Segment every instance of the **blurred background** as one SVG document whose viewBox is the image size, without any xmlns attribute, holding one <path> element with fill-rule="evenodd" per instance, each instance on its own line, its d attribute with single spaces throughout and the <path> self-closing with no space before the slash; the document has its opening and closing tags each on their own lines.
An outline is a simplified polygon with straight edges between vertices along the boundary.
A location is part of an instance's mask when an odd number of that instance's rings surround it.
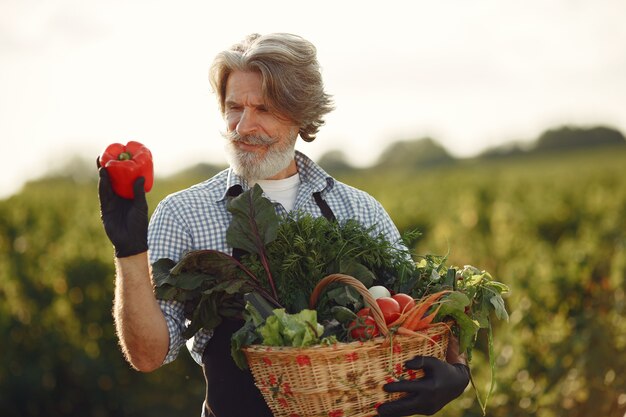
<svg viewBox="0 0 626 417">
<path fill-rule="evenodd" d="M 328 92 L 334 95 L 336 107 L 314 143 L 299 143 L 299 148 L 341 180 L 365 190 L 381 201 L 401 230 L 418 229 L 423 232 L 414 249 L 416 254 L 449 254 L 450 263 L 478 265 L 512 288 L 506 301 L 511 320 L 494 328 L 498 385 L 487 407 L 488 416 L 624 416 L 626 412 L 626 139 L 626 27 L 622 24 L 626 3 L 615 0 L 585 1 L 393 1 L 384 3 L 320 1 L 301 5 L 285 1 L 215 5 L 198 1 L 134 1 L 6 0 L 0 2 L 0 171 L 0 412 L 4 416 L 199 416 L 204 387 L 201 370 L 184 350 L 175 362 L 149 375 L 132 371 L 121 356 L 112 325 L 113 251 L 100 225 L 94 158 L 111 142 L 141 141 L 154 152 L 156 183 L 148 197 L 151 211 L 163 196 L 207 178 L 225 166 L 219 132 L 223 126 L 206 76 L 213 55 L 252 32 L 293 32 L 315 43 Z M 438 415 L 451 417 L 483 415 L 470 388 Z M 490 381 L 486 342 L 480 341 L 471 367 L 480 392 L 484 395 Z"/>
</svg>

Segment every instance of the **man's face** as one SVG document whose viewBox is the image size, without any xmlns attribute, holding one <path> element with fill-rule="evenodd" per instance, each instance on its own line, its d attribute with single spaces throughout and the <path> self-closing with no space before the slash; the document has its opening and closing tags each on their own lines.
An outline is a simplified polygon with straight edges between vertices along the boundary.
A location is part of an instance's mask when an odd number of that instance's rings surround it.
<svg viewBox="0 0 626 417">
<path fill-rule="evenodd" d="M 262 82 L 261 75 L 257 72 L 251 72 L 233 71 L 227 81 L 225 95 L 225 111 L 224 115 L 227 125 L 227 132 L 223 136 L 227 139 L 226 148 L 229 161 L 234 171 L 248 180 L 273 179 L 283 179 L 295 174 L 296 168 L 294 157 L 296 139 L 299 129 L 289 120 L 279 117 L 270 111 L 263 98 L 261 88 Z"/>
</svg>

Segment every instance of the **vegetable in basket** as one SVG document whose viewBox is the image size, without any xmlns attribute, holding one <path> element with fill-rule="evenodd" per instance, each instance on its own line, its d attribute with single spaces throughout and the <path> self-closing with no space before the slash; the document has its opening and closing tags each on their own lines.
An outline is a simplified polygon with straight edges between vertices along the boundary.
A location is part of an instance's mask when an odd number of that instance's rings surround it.
<svg viewBox="0 0 626 417">
<path fill-rule="evenodd" d="M 213 251 L 195 251 L 188 254 L 177 264 L 163 260 L 155 265 L 156 290 L 160 298 L 184 300 L 197 299 L 187 334 L 193 334 L 201 328 L 212 330 L 223 318 L 236 313 L 237 294 L 253 293 L 268 303 L 273 314 L 262 317 L 258 309 L 249 302 L 245 306 L 246 323 L 233 335 L 231 353 L 236 363 L 243 368 L 247 365 L 241 349 L 258 343 L 270 346 L 306 346 L 323 343 L 343 343 L 355 340 L 366 341 L 380 337 L 375 320 L 364 311 L 369 308 L 351 288 L 341 285 L 331 286 L 321 297 L 315 310 L 307 310 L 307 297 L 324 276 L 335 273 L 351 274 L 364 285 L 386 287 L 395 297 L 380 297 L 372 302 L 378 306 L 392 334 L 412 336 L 428 329 L 435 324 L 451 320 L 461 346 L 456 354 L 471 353 L 478 331 L 490 323 L 490 316 L 494 309 L 498 318 L 507 318 L 501 296 L 507 287 L 495 281 L 486 273 L 469 266 L 459 270 L 445 266 L 445 257 L 426 256 L 418 263 L 407 257 L 407 252 L 355 222 L 334 222 L 301 214 L 280 218 L 269 215 L 274 210 L 261 196 L 262 191 L 256 187 L 231 201 L 233 220 L 226 236 L 239 242 L 257 242 L 249 247 L 249 253 L 239 259 Z M 448 403 L 451 395 L 464 389 L 469 380 L 469 371 L 458 364 L 426 359 L 424 380 L 388 383 L 384 389 L 406 392 L 404 399 L 385 403 L 378 410 L 389 415 L 401 415 L 398 410 L 430 410 Z M 428 383 L 446 387 L 448 395 L 429 396 L 429 404 L 422 404 L 423 400 L 410 399 L 415 391 L 428 389 Z M 255 235 L 265 236 L 262 241 L 245 236 L 252 212 L 268 214 L 253 230 Z M 408 369 L 423 360 L 418 356 L 405 365 Z M 239 301 L 239 312 L 245 304 Z"/>
</svg>

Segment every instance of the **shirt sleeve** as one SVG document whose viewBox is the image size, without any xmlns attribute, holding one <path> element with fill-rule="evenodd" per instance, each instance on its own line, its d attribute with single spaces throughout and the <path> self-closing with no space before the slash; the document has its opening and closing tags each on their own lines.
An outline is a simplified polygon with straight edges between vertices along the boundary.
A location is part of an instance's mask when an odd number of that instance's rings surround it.
<svg viewBox="0 0 626 417">
<path fill-rule="evenodd" d="M 162 258 L 170 259 L 176 262 L 180 259 L 183 253 L 192 247 L 193 238 L 176 207 L 166 198 L 157 207 L 151 219 L 148 234 L 148 239 L 151 264 Z M 157 300 L 165 318 L 169 334 L 169 349 L 163 364 L 171 363 L 178 355 L 181 348 L 186 342 L 182 334 L 188 324 L 184 314 L 184 303 L 174 300 Z M 213 333 L 202 330 L 187 341 L 190 354 L 197 363 L 202 364 L 202 352 Z"/>
<path fill-rule="evenodd" d="M 177 356 L 184 341 L 182 337 L 182 332 L 184 329 L 184 308 L 183 303 L 173 300 L 164 300 L 156 299 L 164 315 L 169 333 L 169 348 L 163 364 L 171 363 Z"/>
<path fill-rule="evenodd" d="M 178 355 L 182 346 L 186 343 L 182 335 L 187 323 L 184 317 L 184 307 L 183 303 L 173 300 L 157 300 L 158 303 L 165 317 L 170 337 L 170 342 L 168 351 L 163 364 L 167 364 L 173 361 Z M 202 329 L 187 341 L 187 347 L 192 357 L 198 364 L 202 364 L 202 355 L 205 347 L 212 336 L 213 332 Z"/>
<path fill-rule="evenodd" d="M 160 259 L 166 258 L 177 262 L 185 252 L 193 247 L 193 237 L 191 232 L 184 219 L 183 208 L 178 204 L 173 203 L 171 199 L 167 198 L 160 202 L 151 217 L 148 232 L 148 240 L 150 263 L 152 264 Z"/>
<path fill-rule="evenodd" d="M 383 234 L 389 242 L 393 243 L 395 247 L 401 250 L 407 250 L 402 240 L 401 235 L 395 224 L 380 202 L 375 200 L 376 213 L 375 232 Z"/>
</svg>

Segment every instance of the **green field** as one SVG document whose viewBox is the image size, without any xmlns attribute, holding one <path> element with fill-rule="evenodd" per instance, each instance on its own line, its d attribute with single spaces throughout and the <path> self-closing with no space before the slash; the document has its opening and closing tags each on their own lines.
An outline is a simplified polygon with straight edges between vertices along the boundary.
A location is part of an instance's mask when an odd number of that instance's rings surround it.
<svg viewBox="0 0 626 417">
<path fill-rule="evenodd" d="M 491 159 L 465 160 L 443 167 L 420 170 L 397 169 L 354 171 L 339 176 L 345 182 L 368 191 L 381 201 L 401 230 L 418 229 L 423 232 L 414 249 L 416 254 L 449 254 L 450 264 L 470 264 L 489 271 L 512 289 L 506 301 L 511 320 L 494 328 L 498 384 L 486 411 L 488 416 L 595 416 L 624 417 L 626 403 L 626 146 Z M 184 350 L 176 362 L 150 374 L 136 373 L 124 362 L 117 345 L 111 317 L 113 286 L 113 251 L 100 225 L 95 179 L 84 182 L 61 179 L 48 179 L 28 184 L 19 194 L 0 202 L 0 328 L 0 415 L 5 416 L 199 416 L 204 387 L 201 371 Z M 480 393 L 484 395 L 490 380 L 485 341 L 480 340 L 471 367 Z M 471 388 L 438 416 L 478 416 L 482 414 Z M 174 180 L 158 179 L 148 201 L 152 210 L 163 196 L 195 181 L 188 177 Z"/>
</svg>

